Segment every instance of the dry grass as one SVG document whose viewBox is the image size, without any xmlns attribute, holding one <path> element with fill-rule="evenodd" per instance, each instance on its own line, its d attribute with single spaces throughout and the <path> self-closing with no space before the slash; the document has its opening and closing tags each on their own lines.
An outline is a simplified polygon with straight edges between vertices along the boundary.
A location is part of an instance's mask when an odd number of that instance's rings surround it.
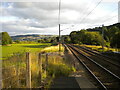
<svg viewBox="0 0 120 90">
<path fill-rule="evenodd" d="M 59 45 L 55 46 L 47 47 L 40 51 L 45 52 L 58 52 L 59 50 Z M 61 44 L 61 52 L 65 51 L 64 50 L 64 48 Z"/>
<path fill-rule="evenodd" d="M 102 52 L 102 46 L 90 45 L 81 45 L 79 46 L 84 46 L 92 49 L 95 50 Z M 119 51 L 120 53 L 120 49 L 114 48 L 112 48 L 104 47 L 104 51 L 114 51 L 112 52 Z"/>
<path fill-rule="evenodd" d="M 49 87 L 51 82 L 54 77 L 61 76 L 61 75 L 63 76 L 67 76 L 72 72 L 74 71 L 74 68 L 67 64 L 62 56 L 56 53 L 57 51 L 58 53 L 58 46 L 53 46 L 46 48 L 41 51 L 44 52 L 55 52 L 54 54 L 50 55 L 48 55 L 48 68 L 46 72 L 48 73 L 45 73 L 45 68 L 44 70 L 46 55 L 42 55 L 43 68 L 42 73 L 42 80 L 45 84 L 46 83 L 45 87 Z M 26 63 L 25 54 L 19 54 L 19 58 L 17 55 L 10 58 L 8 59 L 10 60 L 4 60 L 3 64 L 2 65 L 3 68 L 6 68 L 2 72 L 3 79 L 10 77 L 14 77 L 13 78 L 9 78 L 7 81 L 7 79 L 2 82 L 2 87 L 5 88 L 9 86 L 14 83 L 14 82 L 18 80 L 17 73 L 17 67 L 9 68 L 11 66 L 16 65 L 14 66 L 18 65 L 19 67 L 19 76 L 20 82 L 19 80 L 19 85 L 18 87 L 17 83 L 12 86 L 12 88 L 20 87 L 21 88 L 26 88 Z M 31 80 L 32 84 L 32 88 L 35 88 L 40 87 L 39 78 L 39 74 L 38 57 L 38 52 L 31 52 L 31 68 L 32 82 Z M 63 46 L 61 52 L 65 51 L 64 50 Z M 6 69 L 7 67 L 9 69 Z"/>
</svg>

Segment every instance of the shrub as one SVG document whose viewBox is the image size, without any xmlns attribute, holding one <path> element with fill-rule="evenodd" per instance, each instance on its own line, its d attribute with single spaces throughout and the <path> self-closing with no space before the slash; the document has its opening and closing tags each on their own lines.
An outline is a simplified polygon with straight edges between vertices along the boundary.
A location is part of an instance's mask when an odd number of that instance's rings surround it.
<svg viewBox="0 0 120 90">
<path fill-rule="evenodd" d="M 7 32 L 3 32 L 1 33 L 2 35 L 2 45 L 12 44 L 10 43 L 12 43 L 12 39 L 11 38 Z"/>
</svg>

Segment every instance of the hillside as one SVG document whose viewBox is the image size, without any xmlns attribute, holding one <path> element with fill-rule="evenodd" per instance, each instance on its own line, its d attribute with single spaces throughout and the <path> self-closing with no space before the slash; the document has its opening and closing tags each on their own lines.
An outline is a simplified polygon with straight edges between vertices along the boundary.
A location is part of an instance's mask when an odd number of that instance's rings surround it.
<svg viewBox="0 0 120 90">
<path fill-rule="evenodd" d="M 11 36 L 11 37 L 13 41 L 17 40 L 24 41 L 33 41 L 41 39 L 53 37 L 57 37 L 57 35 L 40 35 L 36 34 L 33 34 L 29 35 L 23 35 Z"/>
</svg>

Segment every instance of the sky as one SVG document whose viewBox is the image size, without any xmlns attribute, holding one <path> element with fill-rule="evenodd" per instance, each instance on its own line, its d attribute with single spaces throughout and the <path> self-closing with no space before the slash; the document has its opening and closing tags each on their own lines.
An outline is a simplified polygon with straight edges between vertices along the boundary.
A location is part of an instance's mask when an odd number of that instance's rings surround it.
<svg viewBox="0 0 120 90">
<path fill-rule="evenodd" d="M 59 0 L 19 0 L 21 1 L 15 0 L 4 0 L 4 2 L 2 1 L 0 1 L 0 21 L 1 31 L 3 31 L 8 32 L 11 36 L 20 35 L 31 34 L 50 35 L 58 35 L 59 27 L 58 28 L 59 20 L 58 22 L 59 8 Z M 61 30 L 61 34 L 64 35 L 68 35 L 73 31 L 77 31 L 82 29 L 93 28 L 99 26 L 101 26 L 103 23 L 106 27 L 106 25 L 110 25 L 118 22 L 118 1 L 120 0 L 61 0 L 60 18 Z"/>
</svg>

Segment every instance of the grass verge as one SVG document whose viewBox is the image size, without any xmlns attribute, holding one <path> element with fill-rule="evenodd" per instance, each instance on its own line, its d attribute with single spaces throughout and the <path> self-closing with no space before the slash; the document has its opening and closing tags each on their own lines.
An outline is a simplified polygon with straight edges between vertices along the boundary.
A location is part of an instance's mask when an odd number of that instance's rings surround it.
<svg viewBox="0 0 120 90">
<path fill-rule="evenodd" d="M 54 46 L 46 47 L 46 45 L 41 48 L 45 47 L 44 48 L 43 50 L 42 50 L 39 45 L 41 44 L 33 44 L 29 45 L 24 44 L 21 46 L 17 48 L 24 47 L 28 47 L 26 48 L 28 51 L 30 47 L 31 53 L 31 68 L 32 82 L 31 80 L 32 84 L 32 88 L 36 88 L 40 86 L 39 79 L 39 73 L 38 58 L 38 54 L 39 50 L 42 52 L 49 53 L 53 53 L 50 55 L 48 55 L 48 67 L 46 73 L 45 72 L 44 65 L 45 67 L 45 60 L 46 58 L 44 54 L 42 57 L 43 66 L 42 75 L 42 80 L 44 84 L 45 82 L 45 88 L 49 88 L 51 83 L 53 79 L 54 78 L 60 76 L 67 76 L 76 69 L 74 69 L 74 68 L 65 62 L 63 55 L 64 47 L 61 47 L 61 54 L 60 56 L 58 52 L 57 54 L 59 47 L 60 46 Z M 19 73 L 20 85 L 17 85 L 17 83 L 13 86 L 11 87 L 14 88 L 18 88 L 18 87 L 22 88 L 26 88 L 26 66 L 25 62 L 26 64 L 25 54 L 22 54 L 18 53 L 18 55 L 12 57 L 6 60 L 2 60 L 4 61 L 2 66 L 4 67 L 2 68 L 5 68 L 2 72 L 3 79 L 8 77 L 12 77 L 14 78 L 9 78 L 9 80 L 7 80 L 7 79 L 2 82 L 3 87 L 7 87 L 8 86 L 12 83 L 14 83 L 17 79 L 18 81 L 17 72 L 16 65 L 19 65 Z M 10 68 L 8 67 L 12 66 L 15 65 L 15 67 Z M 16 45 L 16 49 L 17 47 L 18 46 L 20 45 Z M 16 51 L 15 53 L 17 53 Z"/>
<path fill-rule="evenodd" d="M 120 52 L 120 49 L 114 48 L 112 48 L 104 47 L 104 51 L 103 51 L 102 46 L 90 45 L 81 45 L 79 46 L 83 46 L 93 49 L 91 50 L 95 50 L 100 52 L 111 52 L 109 51 L 113 52 L 118 51 Z"/>
</svg>

